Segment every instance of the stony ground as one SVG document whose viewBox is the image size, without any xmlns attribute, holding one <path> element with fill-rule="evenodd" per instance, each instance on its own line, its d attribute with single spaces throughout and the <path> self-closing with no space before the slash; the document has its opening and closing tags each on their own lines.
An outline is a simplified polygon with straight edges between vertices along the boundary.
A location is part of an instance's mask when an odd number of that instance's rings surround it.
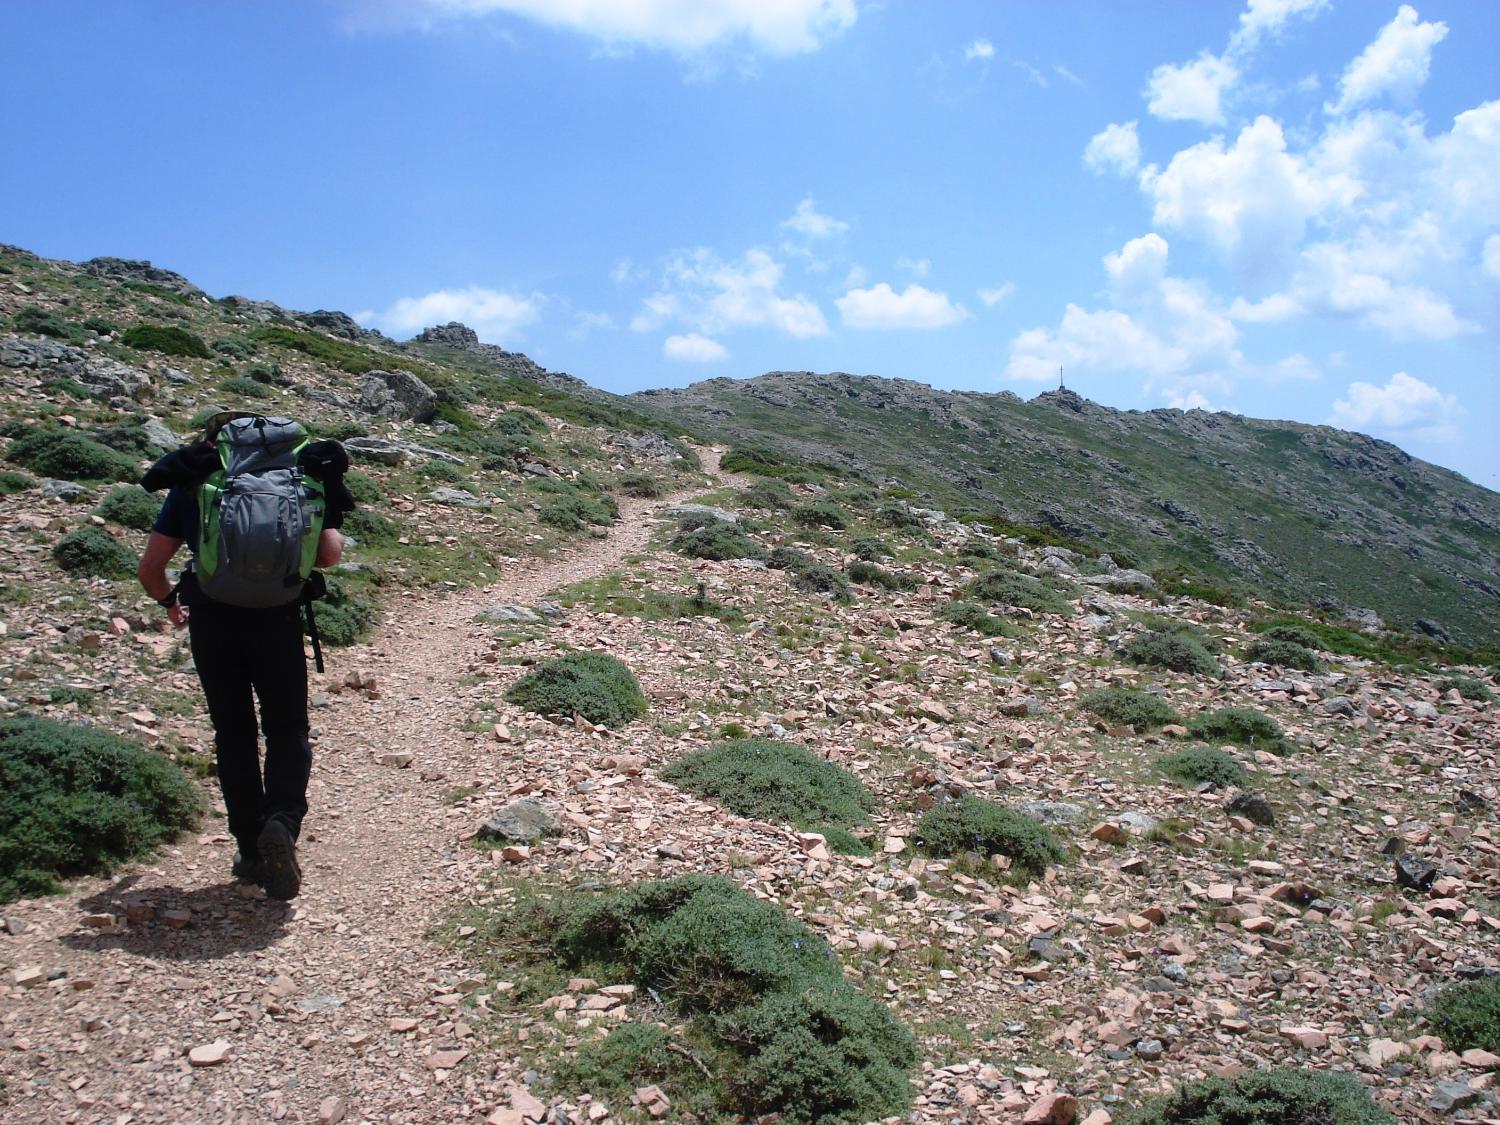
<svg viewBox="0 0 1500 1125">
<path fill-rule="evenodd" d="M 1095 601 L 1092 616 L 1049 616 L 994 644 L 938 621 L 935 608 L 970 573 L 955 563 L 925 563 L 916 593 L 864 592 L 848 607 L 792 594 L 782 572 L 684 559 L 653 549 L 653 502 L 625 502 L 619 526 L 560 561 L 531 561 L 489 589 L 404 598 L 370 644 L 333 653 L 313 712 L 317 741 L 302 898 L 282 906 L 227 879 L 232 846 L 217 820 L 152 862 L 4 908 L 0 1010 L 5 1122 L 452 1121 L 675 1116 L 669 1104 L 552 1103 L 544 1062 L 624 1015 L 631 1005 L 584 988 L 541 1005 L 510 1002 L 503 952 L 477 948 L 452 919 L 462 904 L 507 903 L 517 885 L 723 871 L 823 931 L 857 979 L 912 1025 L 923 1051 L 915 1119 L 1017 1121 L 1064 1092 L 1096 1123 L 1183 1078 L 1284 1064 L 1354 1070 L 1403 1121 L 1500 1119 L 1490 1091 L 1496 1059 L 1447 1051 L 1418 1013 L 1431 988 L 1500 965 L 1498 708 L 1440 692 L 1433 681 L 1335 657 L 1324 674 L 1284 673 L 1226 658 L 1224 680 L 1138 673 L 1110 653 L 1111 625 L 1155 608 L 1126 594 Z M 656 778 L 656 768 L 733 725 L 805 743 L 860 774 L 879 797 L 868 857 L 837 857 L 792 829 L 739 819 Z M 1225 793 L 1193 791 L 1163 778 L 1153 765 L 1175 738 L 1104 728 L 1075 703 L 1092 686 L 1153 679 L 1183 716 L 1234 703 L 1274 714 L 1300 746 L 1295 756 L 1246 755 L 1278 821 L 1265 828 L 1225 811 Z M 1076 854 L 1038 882 L 922 857 L 911 830 L 925 804 L 956 790 L 1045 805 Z M 653 702 L 648 716 L 615 733 L 526 716 L 500 699 L 521 666 L 564 647 L 603 648 L 631 664 Z M 747 618 L 735 629 L 703 616 L 662 621 L 617 614 L 596 580 L 615 573 L 621 590 L 706 591 Z M 529 850 L 475 846 L 475 828 L 501 805 L 525 795 L 553 807 L 565 833 Z M 205 742 L 188 672 L 176 672 L 172 695 L 111 717 L 117 726 Z M 476 613 L 498 603 L 530 604 L 570 585 L 572 608 L 551 627 L 476 623 Z M 97 640 L 103 661 L 166 660 L 173 639 L 138 629 Z M 1430 893 L 1400 891 L 1384 848 L 1390 840 L 1441 868 Z M 1178 611 L 1230 642 L 1242 636 L 1246 613 L 1188 605 Z"/>
</svg>

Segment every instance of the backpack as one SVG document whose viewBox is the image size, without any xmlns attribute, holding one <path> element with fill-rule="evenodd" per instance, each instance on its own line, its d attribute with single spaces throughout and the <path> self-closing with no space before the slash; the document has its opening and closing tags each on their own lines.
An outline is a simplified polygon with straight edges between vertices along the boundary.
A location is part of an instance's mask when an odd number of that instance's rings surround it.
<svg viewBox="0 0 1500 1125">
<path fill-rule="evenodd" d="M 214 601 L 247 608 L 271 608 L 301 601 L 316 558 L 326 510 L 325 485 L 300 469 L 297 458 L 310 439 L 303 426 L 287 418 L 256 416 L 232 418 L 219 429 L 215 444 L 220 466 L 204 479 L 198 490 L 199 545 L 192 570 L 201 591 Z"/>
</svg>

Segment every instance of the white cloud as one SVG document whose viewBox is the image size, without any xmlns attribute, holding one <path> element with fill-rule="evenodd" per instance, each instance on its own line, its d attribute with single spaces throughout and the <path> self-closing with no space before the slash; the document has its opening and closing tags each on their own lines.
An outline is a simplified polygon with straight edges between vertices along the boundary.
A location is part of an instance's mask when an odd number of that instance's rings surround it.
<svg viewBox="0 0 1500 1125">
<path fill-rule="evenodd" d="M 1078 369 L 1088 372 L 1125 372 L 1159 376 L 1182 371 L 1190 357 L 1137 323 L 1132 317 L 1118 310 L 1088 311 L 1070 302 L 1056 331 L 1039 328 L 1021 332 L 1012 342 L 1005 376 L 1016 381 L 1051 381 L 1060 373 Z"/>
<path fill-rule="evenodd" d="M 396 338 L 408 337 L 427 327 L 458 320 L 473 328 L 481 339 L 491 343 L 505 344 L 520 335 L 520 330 L 538 319 L 545 298 L 536 293 L 520 296 L 477 286 L 461 289 L 435 291 L 419 297 L 401 297 L 383 312 L 363 311 L 355 319 L 364 325 L 377 327 Z"/>
<path fill-rule="evenodd" d="M 1396 372 L 1384 387 L 1361 381 L 1350 383 L 1345 397 L 1335 401 L 1327 423 L 1347 429 L 1391 432 L 1434 439 L 1450 433 L 1456 421 L 1463 413 L 1456 395 L 1445 395 L 1436 388 L 1404 372 Z"/>
<path fill-rule="evenodd" d="M 1247 9 L 1239 16 L 1240 26 L 1230 40 L 1231 51 L 1246 52 L 1255 48 L 1263 37 L 1278 35 L 1289 20 L 1296 16 L 1312 17 L 1328 9 L 1329 0 L 1248 0 Z"/>
<path fill-rule="evenodd" d="M 1207 396 L 1200 390 L 1196 388 L 1185 388 L 1169 392 L 1166 397 L 1166 403 L 1168 407 L 1184 410 L 1212 410 L 1213 406 Z"/>
<path fill-rule="evenodd" d="M 1226 58 L 1217 56 L 1205 51 L 1193 62 L 1181 65 L 1165 64 L 1154 69 L 1148 84 L 1148 111 L 1162 120 L 1188 120 L 1207 125 L 1221 125 L 1225 121 L 1221 103 L 1224 93 L 1239 78 L 1238 69 Z"/>
<path fill-rule="evenodd" d="M 767 327 L 799 339 L 825 335 L 830 331 L 818 303 L 802 294 L 787 296 L 779 292 L 784 268 L 762 249 L 749 249 L 736 261 L 724 261 L 710 250 L 703 248 L 677 255 L 668 262 L 660 289 L 643 301 L 643 307 L 630 324 L 634 331 L 653 331 L 668 323 L 681 323 L 707 336 L 740 327 Z"/>
<path fill-rule="evenodd" d="M 684 335 L 676 335 L 666 338 L 663 344 L 663 352 L 666 357 L 680 362 L 708 363 L 720 361 L 727 358 L 729 353 L 723 345 L 712 339 L 696 333 L 691 333 Z"/>
<path fill-rule="evenodd" d="M 574 314 L 574 325 L 569 334 L 576 338 L 582 338 L 594 331 L 613 328 L 615 323 L 613 318 L 609 313 L 580 310 Z"/>
<path fill-rule="evenodd" d="M 1091 138 L 1084 152 L 1084 163 L 1096 173 L 1112 172 L 1124 176 L 1133 175 L 1140 166 L 1141 150 L 1135 120 L 1124 124 L 1113 123 Z"/>
<path fill-rule="evenodd" d="M 1494 278 L 1500 279 L 1500 235 L 1494 235 L 1486 239 L 1482 251 L 1482 267 L 1485 273 Z"/>
<path fill-rule="evenodd" d="M 1049 87 L 1049 83 L 1045 74 L 1036 67 L 1021 61 L 1015 61 L 1013 65 L 1024 73 L 1030 82 L 1039 87 L 1045 89 Z"/>
<path fill-rule="evenodd" d="M 793 215 L 780 224 L 782 228 L 794 231 L 810 239 L 824 239 L 848 232 L 849 223 L 817 212 L 813 199 L 809 196 L 800 201 L 797 205 Z"/>
<path fill-rule="evenodd" d="M 822 43 L 852 26 L 857 19 L 857 0 L 591 0 L 396 0 L 420 18 L 461 18 L 503 13 L 576 32 L 612 46 L 643 46 L 690 54 L 726 44 L 741 43 L 777 56 L 815 51 Z"/>
<path fill-rule="evenodd" d="M 914 259 L 902 256 L 895 263 L 895 268 L 908 273 L 919 279 L 928 276 L 931 270 L 931 260 L 926 258 Z"/>
<path fill-rule="evenodd" d="M 1066 66 L 1061 64 L 1055 64 L 1053 70 L 1058 76 L 1073 85 L 1082 87 L 1084 84 L 1083 80 Z"/>
<path fill-rule="evenodd" d="M 846 326 L 858 329 L 934 329 L 950 326 L 966 319 L 969 314 L 962 306 L 951 302 L 947 294 L 932 291 L 914 283 L 898 294 L 886 283 L 882 282 L 871 288 L 851 290 L 835 301 Z"/>
<path fill-rule="evenodd" d="M 994 55 L 995 51 L 991 41 L 984 38 L 978 38 L 965 49 L 965 59 L 969 61 L 980 60 L 990 60 Z"/>
<path fill-rule="evenodd" d="M 1015 293 L 1016 285 L 1012 282 L 1006 281 L 997 286 L 978 290 L 977 295 L 981 302 L 987 307 L 994 307 Z"/>
<path fill-rule="evenodd" d="M 1255 302 L 1251 302 L 1242 297 L 1236 297 L 1228 311 L 1228 316 L 1234 321 L 1253 324 L 1276 323 L 1293 319 L 1304 314 L 1304 307 L 1291 294 L 1275 293 Z"/>
<path fill-rule="evenodd" d="M 868 279 L 867 271 L 857 263 L 850 266 L 843 283 L 843 287 L 845 290 L 863 287 Z"/>
<path fill-rule="evenodd" d="M 1447 35 L 1447 25 L 1441 22 L 1422 23 L 1416 9 L 1403 4 L 1395 17 L 1345 70 L 1340 82 L 1340 95 L 1337 102 L 1325 107 L 1331 113 L 1338 115 L 1387 95 L 1398 102 L 1410 100 L 1426 81 L 1429 73 L 1432 49 Z"/>
</svg>

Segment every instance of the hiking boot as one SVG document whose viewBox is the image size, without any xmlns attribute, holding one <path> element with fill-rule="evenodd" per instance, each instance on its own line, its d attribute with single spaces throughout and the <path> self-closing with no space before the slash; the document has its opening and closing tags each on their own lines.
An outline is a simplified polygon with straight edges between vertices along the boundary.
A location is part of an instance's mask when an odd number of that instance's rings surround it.
<svg viewBox="0 0 1500 1125">
<path fill-rule="evenodd" d="M 267 822 L 257 841 L 263 874 L 262 885 L 269 897 L 284 901 L 294 899 L 300 891 L 301 873 L 297 862 L 295 842 L 290 830 L 284 822 L 273 818 Z"/>
<path fill-rule="evenodd" d="M 232 877 L 238 881 L 247 883 L 258 884 L 262 882 L 263 876 L 263 869 L 262 860 L 258 857 L 247 857 L 243 852 L 237 851 L 234 858 L 231 869 Z"/>
</svg>

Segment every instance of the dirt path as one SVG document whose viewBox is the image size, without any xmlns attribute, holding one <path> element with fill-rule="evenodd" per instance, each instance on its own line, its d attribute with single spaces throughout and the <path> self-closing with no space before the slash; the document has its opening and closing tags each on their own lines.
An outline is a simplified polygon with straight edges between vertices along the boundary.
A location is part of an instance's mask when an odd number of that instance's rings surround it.
<svg viewBox="0 0 1500 1125">
<path fill-rule="evenodd" d="M 475 785 L 505 799 L 505 748 L 462 731 L 477 692 L 496 690 L 477 679 L 490 634 L 472 621 L 477 610 L 501 603 L 533 603 L 560 586 L 606 573 L 649 543 L 655 512 L 684 495 L 657 501 L 625 501 L 616 527 L 557 561 L 532 561 L 488 588 L 441 597 L 415 596 L 396 605 L 371 645 L 330 653 L 330 673 L 373 676 L 375 691 L 342 690 L 314 711 L 315 764 L 303 841 L 304 896 L 285 906 L 232 883 L 227 874 L 233 847 L 219 814 L 205 820 L 205 835 L 168 850 L 149 868 L 130 867 L 114 880 L 81 880 L 64 895 L 6 906 L 0 948 L 10 972 L 0 993 L 0 1118 L 9 1123 L 295 1121 L 449 1122 L 483 1115 L 497 1103 L 483 1087 L 513 1077 L 509 1059 L 479 1059 L 482 1072 L 449 1070 L 475 1040 L 458 1013 L 466 966 L 423 937 L 490 861 L 487 853 L 460 844 L 475 825 L 472 810 L 457 812 L 446 799 L 456 787 Z M 195 1066 L 188 1055 L 195 1047 L 221 1062 Z M 38 968 L 46 979 L 23 986 L 20 974 Z M 705 471 L 718 476 L 718 455 L 705 452 Z M 404 768 L 388 755 L 413 755 Z"/>
</svg>

